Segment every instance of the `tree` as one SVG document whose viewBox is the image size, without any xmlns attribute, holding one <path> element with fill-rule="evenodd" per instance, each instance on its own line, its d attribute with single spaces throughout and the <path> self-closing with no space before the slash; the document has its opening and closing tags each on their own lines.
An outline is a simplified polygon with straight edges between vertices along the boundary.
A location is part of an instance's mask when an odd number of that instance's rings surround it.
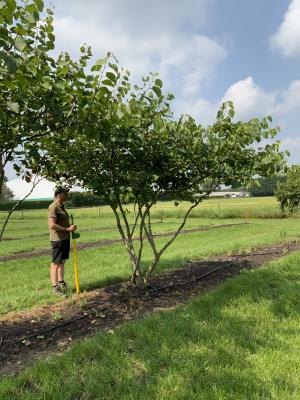
<svg viewBox="0 0 300 400">
<path fill-rule="evenodd" d="M 39 175 L 35 175 L 33 179 L 30 183 L 31 183 L 31 187 L 28 193 L 21 199 L 15 202 L 15 203 L 10 209 L 8 212 L 8 214 L 3 223 L 0 232 L 0 243 L 3 239 L 3 236 L 8 223 L 13 213 L 18 207 L 21 204 L 26 200 L 33 191 L 35 188 L 43 178 L 38 176 Z"/>
<path fill-rule="evenodd" d="M 20 2 L 13 0 L 0 1 L 0 149 L 0 195 L 3 186 L 4 178 L 4 169 L 8 162 L 12 162 L 17 175 L 23 175 L 27 182 L 31 180 L 30 169 L 33 173 L 38 172 L 38 167 L 43 154 L 38 149 L 37 139 L 43 136 L 49 137 L 60 132 L 66 126 L 76 124 L 78 105 L 89 88 L 90 82 L 85 80 L 84 68 L 89 57 L 89 51 L 88 47 L 82 47 L 82 55 L 79 62 L 74 62 L 67 53 L 63 53 L 56 60 L 48 54 L 54 49 L 55 39 L 53 32 L 53 12 L 48 8 L 44 14 L 44 5 L 42 0 L 31 0 Z"/>
<path fill-rule="evenodd" d="M 273 177 L 263 178 L 258 178 L 256 184 L 251 185 L 249 190 L 251 195 L 254 196 L 274 196 L 275 194 L 276 188 L 278 184 L 285 181 L 285 176 L 271 176 Z"/>
<path fill-rule="evenodd" d="M 85 207 L 98 206 L 104 203 L 104 201 L 98 196 L 97 196 L 90 192 L 89 192 L 70 191 L 69 194 L 68 198 L 68 202 L 70 206 L 79 207 Z"/>
<path fill-rule="evenodd" d="M 91 79 L 85 75 L 84 69 L 90 56 L 90 48 L 83 46 L 81 50 L 81 56 L 78 62 L 73 61 L 67 53 L 63 53 L 56 59 L 49 55 L 55 44 L 55 38 L 53 34 L 53 12 L 48 8 L 44 14 L 44 5 L 42 0 L 29 0 L 23 1 L 8 0 L 0 2 L 0 170 L 0 196 L 3 189 L 5 168 L 8 162 L 12 162 L 15 170 L 27 183 L 35 182 L 34 176 L 39 173 L 41 163 L 43 163 L 43 154 L 38 145 L 38 140 L 43 137 L 50 139 L 55 135 L 59 135 L 65 127 L 71 127 L 77 123 L 78 114 L 87 106 L 85 95 L 90 89 Z"/>
<path fill-rule="evenodd" d="M 7 183 L 7 179 L 8 178 L 4 177 L 4 181 L 1 195 L 0 196 L 0 201 L 7 200 L 12 200 L 14 198 L 14 194 L 12 190 L 7 186 L 6 181 Z"/>
<path fill-rule="evenodd" d="M 300 166 L 294 165 L 289 169 L 287 173 L 285 182 L 280 183 L 277 188 L 276 193 L 277 200 L 280 202 L 282 212 L 285 212 L 287 210 L 288 214 L 295 214 L 299 206 L 300 202 Z"/>
<path fill-rule="evenodd" d="M 94 105 L 89 109 L 90 121 L 81 120 L 77 129 L 66 129 L 58 142 L 54 139 L 40 144 L 49 160 L 44 166 L 43 173 L 53 179 L 63 174 L 71 181 L 75 181 L 104 199 L 111 207 L 114 213 L 118 228 L 132 265 L 132 282 L 139 281 L 143 286 L 147 285 L 163 253 L 174 241 L 183 228 L 191 210 L 208 197 L 209 193 L 222 184 L 229 185 L 238 180 L 245 184 L 250 182 L 255 175 L 270 176 L 283 168 L 285 154 L 279 151 L 279 141 L 257 149 L 251 146 L 263 138 L 275 138 L 278 128 L 270 128 L 267 118 L 251 120 L 247 122 L 233 122 L 234 111 L 232 102 L 224 103 L 218 113 L 216 122 L 206 129 L 199 125 L 189 116 L 183 116 L 178 121 L 174 120 L 170 108 L 171 95 L 162 95 L 162 82 L 154 73 L 143 79 L 143 84 L 132 89 L 129 82 L 129 73 L 109 63 L 114 72 L 107 72 L 104 80 L 100 81 L 103 86 L 103 92 L 93 90 Z M 188 200 L 190 205 L 176 233 L 159 249 L 151 225 L 152 208 L 162 195 L 170 195 L 179 201 Z M 149 266 L 143 263 L 144 241 L 147 241 L 153 253 L 153 258 Z M 127 202 L 134 202 L 136 212 L 134 216 L 129 213 L 126 207 Z M 138 234 L 138 241 L 133 241 L 136 230 Z M 58 148 L 63 148 L 63 153 L 58 154 Z"/>
</svg>

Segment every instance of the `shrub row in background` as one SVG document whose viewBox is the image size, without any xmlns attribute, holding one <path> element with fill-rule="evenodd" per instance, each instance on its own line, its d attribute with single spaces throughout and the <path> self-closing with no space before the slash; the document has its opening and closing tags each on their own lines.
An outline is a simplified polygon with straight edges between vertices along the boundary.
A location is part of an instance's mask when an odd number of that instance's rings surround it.
<svg viewBox="0 0 300 400">
<path fill-rule="evenodd" d="M 103 205 L 105 204 L 104 200 L 90 192 L 78 192 L 74 191 L 69 193 L 69 199 L 67 203 L 65 204 L 69 207 L 83 207 L 94 206 Z"/>
<path fill-rule="evenodd" d="M 69 192 L 69 199 L 67 203 L 66 202 L 67 207 L 83 207 L 96 206 L 105 204 L 103 200 L 99 197 L 89 192 Z M 21 203 L 17 208 L 17 210 L 28 210 L 43 209 L 47 209 L 50 204 L 52 203 L 53 199 L 47 199 L 45 200 L 26 200 Z M 7 201 L 0 201 L 0 211 L 7 211 L 11 209 L 18 201 L 12 200 Z"/>
<path fill-rule="evenodd" d="M 18 206 L 16 210 L 28 210 L 43 209 L 47 209 L 53 200 L 36 200 L 34 201 L 28 200 L 23 202 Z M 13 200 L 12 200 L 10 201 L 1 201 L 0 204 L 0 211 L 8 211 L 18 202 Z"/>
</svg>

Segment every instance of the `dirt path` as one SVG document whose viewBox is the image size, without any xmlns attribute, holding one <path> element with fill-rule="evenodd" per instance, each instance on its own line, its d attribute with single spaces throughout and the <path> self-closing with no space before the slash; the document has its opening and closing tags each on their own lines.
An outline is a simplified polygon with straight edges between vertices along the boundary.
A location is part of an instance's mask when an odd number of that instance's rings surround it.
<svg viewBox="0 0 300 400">
<path fill-rule="evenodd" d="M 289 253 L 300 250 L 300 243 L 295 241 L 291 243 L 279 243 L 259 247 L 253 253 L 228 256 L 221 256 L 199 261 L 191 261 L 182 268 L 165 272 L 156 276 L 152 281 L 153 289 L 146 295 L 142 294 L 139 289 L 128 282 L 121 283 L 85 293 L 79 296 L 74 295 L 58 304 L 42 307 L 29 312 L 24 312 L 12 314 L 0 320 L 0 375 L 13 375 L 17 373 L 23 368 L 48 355 L 60 352 L 67 348 L 74 340 L 80 340 L 100 330 L 109 332 L 125 321 L 140 318 L 148 313 L 169 310 L 178 305 L 183 304 L 193 297 L 215 287 L 225 280 L 239 274 L 241 270 L 259 267 L 268 261 L 280 258 Z"/>
<path fill-rule="evenodd" d="M 9 254 L 10 255 L 0 256 L 0 262 L 4 262 L 19 259 L 28 259 L 40 256 L 46 255 L 50 255 L 50 249 L 41 249 L 36 251 L 26 252 L 21 252 Z M 93 248 L 97 248 L 115 244 L 122 243 L 122 239 L 110 239 L 102 240 L 95 242 L 77 243 L 77 250 L 85 250 Z M 247 224 L 249 223 L 240 223 L 236 224 L 232 224 L 216 225 L 200 227 L 190 229 L 182 230 L 180 234 L 187 234 L 195 232 L 210 230 L 210 229 L 225 228 Z M 156 237 L 166 237 L 176 234 L 175 230 L 170 232 L 162 233 L 153 235 Z M 134 238 L 134 240 L 138 240 L 138 238 Z"/>
</svg>

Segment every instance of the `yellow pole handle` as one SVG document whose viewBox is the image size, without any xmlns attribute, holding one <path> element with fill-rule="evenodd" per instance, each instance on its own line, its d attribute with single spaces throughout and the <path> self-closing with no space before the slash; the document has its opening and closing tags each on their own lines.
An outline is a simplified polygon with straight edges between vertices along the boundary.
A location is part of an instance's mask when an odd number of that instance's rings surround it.
<svg viewBox="0 0 300 400">
<path fill-rule="evenodd" d="M 79 282 L 78 267 L 78 263 L 76 247 L 76 241 L 74 238 L 73 243 L 73 255 L 74 265 L 75 281 L 76 293 L 79 294 L 80 292 Z"/>
</svg>

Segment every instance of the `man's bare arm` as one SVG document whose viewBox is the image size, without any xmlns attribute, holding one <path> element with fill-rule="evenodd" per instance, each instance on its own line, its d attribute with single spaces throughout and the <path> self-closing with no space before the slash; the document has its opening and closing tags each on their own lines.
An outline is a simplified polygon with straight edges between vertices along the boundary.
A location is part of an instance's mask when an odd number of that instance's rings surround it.
<svg viewBox="0 0 300 400">
<path fill-rule="evenodd" d="M 73 224 L 66 228 L 61 226 L 57 224 L 56 223 L 56 218 L 52 217 L 51 217 L 49 218 L 48 219 L 48 225 L 49 229 L 52 229 L 59 232 L 72 232 L 76 230 L 77 229 L 76 225 Z"/>
</svg>

